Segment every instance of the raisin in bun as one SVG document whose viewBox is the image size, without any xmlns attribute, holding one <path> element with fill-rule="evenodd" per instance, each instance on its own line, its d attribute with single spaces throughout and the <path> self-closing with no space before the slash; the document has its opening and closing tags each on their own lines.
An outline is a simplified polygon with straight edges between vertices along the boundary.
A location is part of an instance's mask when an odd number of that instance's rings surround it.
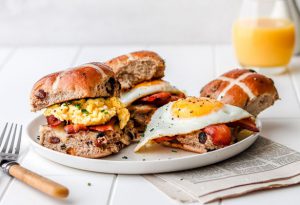
<svg viewBox="0 0 300 205">
<path fill-rule="evenodd" d="M 225 73 L 214 80 L 205 85 L 200 92 L 200 97 L 208 97 L 219 100 L 224 103 L 234 105 L 242 108 L 246 110 L 253 115 L 256 116 L 261 112 L 267 108 L 274 104 L 275 101 L 279 99 L 278 93 L 273 81 L 273 80 L 267 77 L 252 70 L 244 69 L 235 69 Z"/>
<path fill-rule="evenodd" d="M 127 54 L 119 56 L 112 59 L 104 63 L 112 68 L 115 73 L 117 78 L 121 85 L 122 91 L 130 89 L 141 82 L 153 80 L 162 78 L 164 75 L 165 65 L 164 61 L 157 53 L 150 51 L 138 51 Z"/>
<path fill-rule="evenodd" d="M 32 111 L 37 111 L 41 109 L 45 108 L 51 105 L 67 101 L 84 98 L 104 97 L 119 96 L 120 90 L 120 84 L 116 79 L 114 73 L 109 66 L 97 62 L 93 62 L 63 71 L 58 72 L 50 74 L 42 78 L 34 84 L 30 97 L 30 101 L 32 109 Z"/>
</svg>

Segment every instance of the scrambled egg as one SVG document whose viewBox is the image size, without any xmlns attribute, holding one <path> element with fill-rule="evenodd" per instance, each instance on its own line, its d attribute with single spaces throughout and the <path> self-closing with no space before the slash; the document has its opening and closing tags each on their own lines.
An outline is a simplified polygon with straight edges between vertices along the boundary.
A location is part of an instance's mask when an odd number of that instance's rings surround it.
<svg viewBox="0 0 300 205">
<path fill-rule="evenodd" d="M 82 124 L 87 126 L 100 125 L 104 124 L 110 120 L 113 117 L 117 115 L 120 123 L 120 128 L 123 129 L 127 123 L 129 119 L 130 115 L 128 110 L 127 110 L 119 99 L 115 97 L 112 97 L 107 99 L 102 98 L 90 99 L 84 99 L 76 100 L 59 104 L 56 104 L 49 107 L 44 111 L 44 115 L 47 116 L 54 115 L 58 119 L 62 121 L 69 121 L 75 124 Z"/>
</svg>

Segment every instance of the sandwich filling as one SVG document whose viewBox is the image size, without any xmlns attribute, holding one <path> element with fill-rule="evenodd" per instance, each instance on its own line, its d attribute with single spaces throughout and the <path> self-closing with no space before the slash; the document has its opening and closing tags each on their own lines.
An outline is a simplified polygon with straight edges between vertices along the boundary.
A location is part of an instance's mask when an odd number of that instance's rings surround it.
<svg viewBox="0 0 300 205">
<path fill-rule="evenodd" d="M 46 116 L 48 124 L 54 127 L 60 126 L 64 126 L 65 131 L 68 133 L 75 133 L 81 130 L 86 130 L 103 131 L 111 129 L 118 119 L 119 123 L 119 127 L 122 129 L 124 128 L 129 120 L 130 116 L 129 111 L 125 108 L 123 104 L 119 99 L 115 97 L 109 98 L 103 98 L 85 99 L 75 100 L 53 105 L 49 107 L 44 111 L 44 115 Z"/>
</svg>

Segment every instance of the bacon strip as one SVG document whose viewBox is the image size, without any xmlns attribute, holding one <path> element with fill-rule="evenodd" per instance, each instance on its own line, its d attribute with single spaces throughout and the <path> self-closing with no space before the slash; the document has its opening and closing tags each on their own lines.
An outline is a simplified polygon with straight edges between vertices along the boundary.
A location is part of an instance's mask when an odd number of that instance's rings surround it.
<svg viewBox="0 0 300 205">
<path fill-rule="evenodd" d="M 237 121 L 229 123 L 227 124 L 231 127 L 235 127 L 238 126 L 245 129 L 255 132 L 259 132 L 259 130 L 256 126 L 255 122 L 251 119 L 253 118 L 248 118 L 244 119 Z"/>
<path fill-rule="evenodd" d="M 109 124 L 105 124 L 107 125 L 101 125 L 91 126 L 90 125 L 89 130 L 101 132 L 110 131 L 114 130 L 113 129 L 113 125 Z"/>
<path fill-rule="evenodd" d="M 58 119 L 53 115 L 49 115 L 51 116 L 46 116 L 47 122 L 47 124 L 53 128 L 63 124 L 65 122 L 58 120 L 60 119 Z"/>
<path fill-rule="evenodd" d="M 109 122 L 104 125 L 89 126 L 89 128 L 88 126 L 89 130 L 101 132 L 110 131 L 114 130 L 114 125 L 116 121 L 116 118 L 112 118 Z"/>
<path fill-rule="evenodd" d="M 87 131 L 88 129 L 89 128 L 84 125 L 78 124 L 72 124 L 64 126 L 64 130 L 69 134 L 74 134 L 79 132 L 80 131 Z"/>
<path fill-rule="evenodd" d="M 186 96 L 182 93 L 177 94 L 179 95 L 173 95 L 169 92 L 159 92 L 145 97 L 140 99 L 141 102 L 153 104 L 159 106 L 165 105 L 166 104 L 171 101 L 175 101 L 181 98 L 183 98 Z"/>
</svg>

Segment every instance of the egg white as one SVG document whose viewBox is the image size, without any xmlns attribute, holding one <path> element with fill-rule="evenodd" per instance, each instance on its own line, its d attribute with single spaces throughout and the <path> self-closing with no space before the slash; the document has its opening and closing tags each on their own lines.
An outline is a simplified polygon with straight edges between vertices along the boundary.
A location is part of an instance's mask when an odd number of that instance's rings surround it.
<svg viewBox="0 0 300 205">
<path fill-rule="evenodd" d="M 159 92 L 166 92 L 177 93 L 182 92 L 168 82 L 164 81 L 159 81 L 161 82 L 150 85 L 146 85 L 140 86 L 138 85 L 127 92 L 121 94 L 120 101 L 126 106 L 130 105 L 132 103 L 142 97 Z"/>
<path fill-rule="evenodd" d="M 154 139 L 166 136 L 173 136 L 177 135 L 190 133 L 201 129 L 207 126 L 215 124 L 232 122 L 253 116 L 246 111 L 238 107 L 228 104 L 224 104 L 219 110 L 210 113 L 204 116 L 187 118 L 178 118 L 172 114 L 172 106 L 175 102 L 171 102 L 156 110 L 154 114 L 153 114 L 144 134 L 144 136 L 136 147 L 134 151 L 137 152 L 143 147 L 149 143 Z"/>
</svg>

